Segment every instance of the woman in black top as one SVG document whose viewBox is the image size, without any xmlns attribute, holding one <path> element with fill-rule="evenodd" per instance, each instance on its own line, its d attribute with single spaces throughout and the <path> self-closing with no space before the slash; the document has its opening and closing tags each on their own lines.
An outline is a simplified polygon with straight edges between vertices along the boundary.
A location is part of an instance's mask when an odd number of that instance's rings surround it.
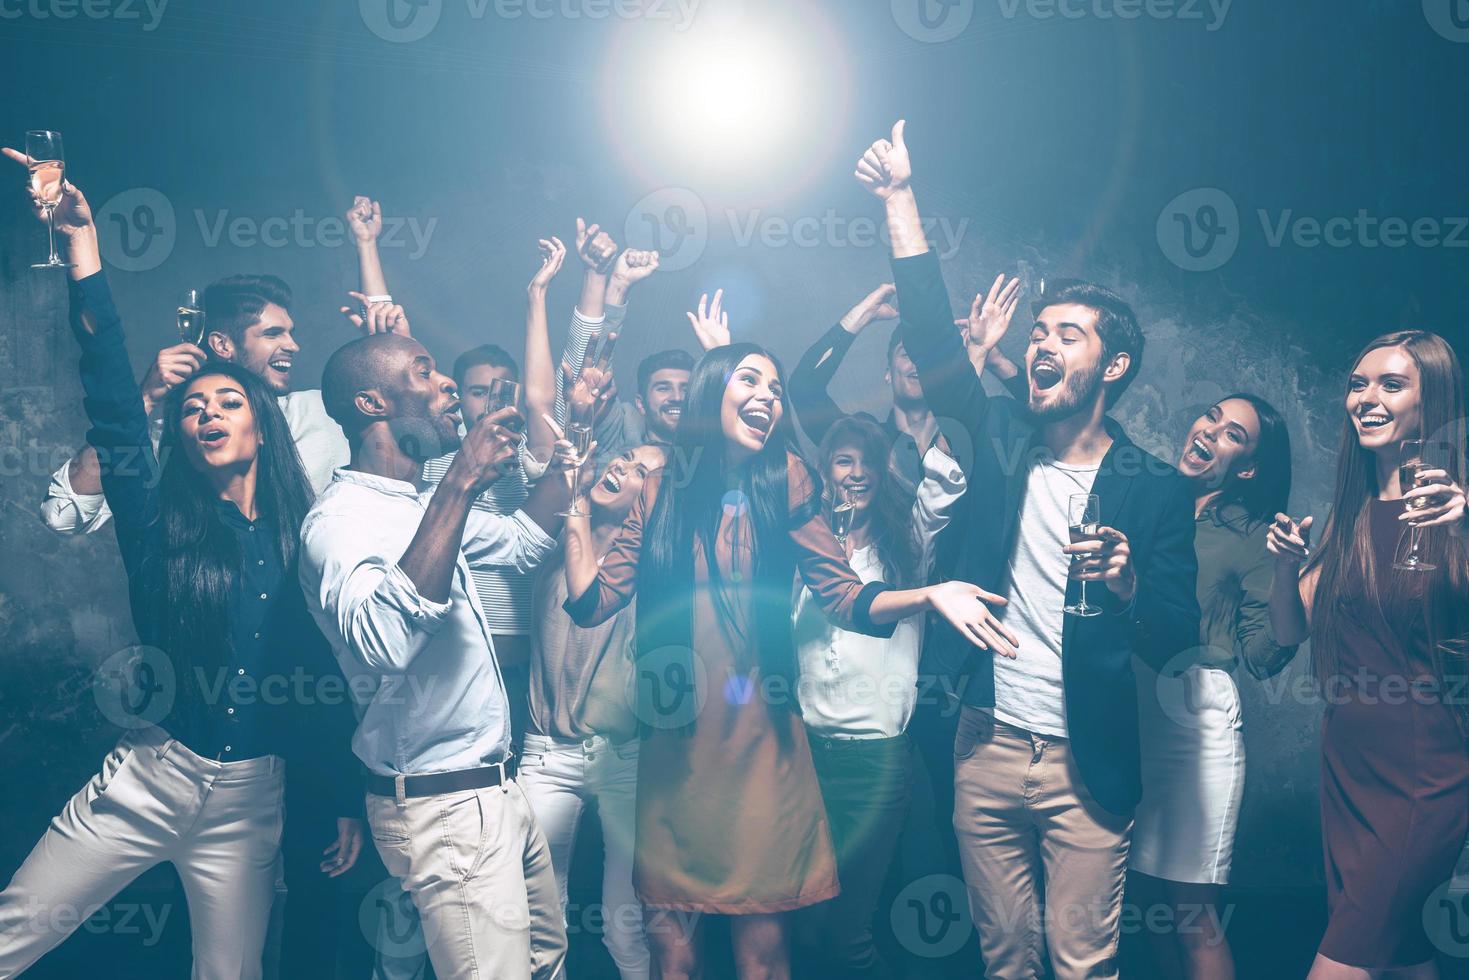
<svg viewBox="0 0 1469 980">
<path fill-rule="evenodd" d="M 67 803 L 0 896 L 0 977 L 19 974 L 140 873 L 165 860 L 176 865 L 186 894 L 194 937 L 194 977 L 258 977 L 270 908 L 275 895 L 283 814 L 284 758 L 334 787 L 338 814 L 354 813 L 356 768 L 346 751 L 354 721 L 342 686 L 320 683 L 337 672 L 329 651 L 306 611 L 295 573 L 298 528 L 312 497 L 287 426 L 271 392 L 253 372 L 212 362 L 171 391 L 164 407 L 162 440 L 156 456 L 118 315 L 100 266 L 95 229 L 84 197 L 68 184 L 56 212 L 57 227 L 68 239 L 71 262 L 70 322 L 82 350 L 80 366 L 92 444 L 102 460 L 102 481 L 128 578 L 131 609 L 141 646 L 124 658 L 121 689 L 98 697 L 110 719 L 128 729 L 97 775 Z M 360 832 L 343 823 L 328 868 L 343 871 L 355 858 Z M 335 699 L 331 737 L 323 737 L 316 717 Z"/>
</svg>

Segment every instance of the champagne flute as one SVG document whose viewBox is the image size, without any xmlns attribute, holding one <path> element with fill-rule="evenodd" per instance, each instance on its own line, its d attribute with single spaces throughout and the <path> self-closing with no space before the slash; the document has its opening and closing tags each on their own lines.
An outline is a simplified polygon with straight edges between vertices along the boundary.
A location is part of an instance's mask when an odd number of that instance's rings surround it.
<svg viewBox="0 0 1469 980">
<path fill-rule="evenodd" d="M 1100 524 L 1100 502 L 1098 494 L 1072 494 L 1068 501 L 1069 538 L 1072 544 L 1096 538 Z M 1097 616 L 1104 610 L 1099 606 L 1089 604 L 1086 598 L 1086 581 L 1079 583 L 1079 602 L 1063 606 L 1065 613 L 1082 617 Z M 1087 556 L 1073 556 L 1074 565 Z"/>
<path fill-rule="evenodd" d="M 53 131 L 27 131 L 26 136 L 26 152 L 30 177 L 30 193 L 42 209 L 47 221 L 49 246 L 49 255 L 46 261 L 33 264 L 31 268 L 70 268 L 72 264 L 62 261 L 56 250 L 54 212 L 62 199 L 64 184 L 64 154 L 61 134 Z"/>
<path fill-rule="evenodd" d="M 570 422 L 566 428 L 566 438 L 572 445 L 578 461 L 573 465 L 571 482 L 572 490 L 571 503 L 566 511 L 557 514 L 563 517 L 575 517 L 588 516 L 577 508 L 577 492 L 580 487 L 580 475 L 582 467 L 586 463 L 592 440 L 593 430 L 591 426 L 581 422 Z"/>
<path fill-rule="evenodd" d="M 1424 463 L 1424 445 L 1422 440 L 1412 439 L 1402 441 L 1399 453 L 1398 477 L 1400 491 L 1405 494 L 1419 483 L 1421 472 L 1431 468 Z M 1420 554 L 1422 528 L 1410 525 L 1408 555 L 1395 561 L 1393 566 L 1395 570 L 1418 572 L 1435 570 L 1437 566 L 1425 560 Z M 1430 500 L 1427 496 L 1408 499 L 1405 503 L 1408 510 L 1419 510 L 1429 506 Z"/>
<path fill-rule="evenodd" d="M 493 378 L 490 383 L 487 398 L 487 414 L 492 414 L 505 408 L 517 406 L 520 400 L 521 386 L 518 382 L 504 378 Z M 518 453 L 507 462 L 507 468 L 512 470 L 519 467 Z M 513 423 L 506 427 L 514 429 Z"/>
<path fill-rule="evenodd" d="M 181 292 L 178 299 L 176 320 L 180 341 L 198 346 L 202 345 L 205 334 L 203 305 L 199 289 L 189 288 Z"/>
<path fill-rule="evenodd" d="M 852 528 L 854 516 L 854 506 L 849 489 L 841 488 L 839 492 L 840 500 L 834 504 L 831 512 L 830 521 L 833 533 L 839 544 L 845 547 L 847 540 Z"/>
</svg>

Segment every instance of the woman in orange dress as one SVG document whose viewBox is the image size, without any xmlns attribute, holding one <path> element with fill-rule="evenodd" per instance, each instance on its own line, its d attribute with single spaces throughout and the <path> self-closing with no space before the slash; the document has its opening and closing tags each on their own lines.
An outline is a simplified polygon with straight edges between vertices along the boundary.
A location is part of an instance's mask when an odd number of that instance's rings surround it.
<svg viewBox="0 0 1469 980">
<path fill-rule="evenodd" d="M 899 620 L 932 609 L 985 646 L 1004 633 L 989 607 L 1004 600 L 957 581 L 901 592 L 879 582 L 864 584 L 851 569 L 820 511 L 820 478 L 794 453 L 791 423 L 784 411 L 783 373 L 775 357 L 752 343 L 714 347 L 695 366 L 682 419 L 664 471 L 651 476 L 610 551 L 598 565 L 584 517 L 567 520 L 568 613 L 582 626 L 604 621 L 637 595 L 636 709 L 645 733 L 640 756 L 634 884 L 643 903 L 657 974 L 666 980 L 702 975 L 704 915 L 728 915 L 739 975 L 789 977 L 785 913 L 826 900 L 840 891 L 830 837 L 795 696 L 795 660 L 791 629 L 792 589 L 797 573 L 828 616 L 842 628 L 885 636 Z"/>
</svg>

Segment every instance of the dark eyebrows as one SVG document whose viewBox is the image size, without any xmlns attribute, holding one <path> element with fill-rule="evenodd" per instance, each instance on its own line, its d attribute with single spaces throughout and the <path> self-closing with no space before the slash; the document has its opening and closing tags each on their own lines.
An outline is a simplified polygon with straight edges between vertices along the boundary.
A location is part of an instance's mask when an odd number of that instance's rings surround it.
<svg viewBox="0 0 1469 980">
<path fill-rule="evenodd" d="M 232 393 L 244 397 L 244 393 L 239 389 L 229 386 L 225 386 L 215 390 L 214 394 L 221 395 L 228 393 Z M 206 392 L 202 391 L 195 391 L 186 396 L 184 401 L 206 397 Z"/>
<path fill-rule="evenodd" d="M 416 366 L 426 367 L 430 370 L 434 370 L 434 363 L 431 357 L 427 355 L 420 355 L 413 358 L 413 364 Z"/>
</svg>

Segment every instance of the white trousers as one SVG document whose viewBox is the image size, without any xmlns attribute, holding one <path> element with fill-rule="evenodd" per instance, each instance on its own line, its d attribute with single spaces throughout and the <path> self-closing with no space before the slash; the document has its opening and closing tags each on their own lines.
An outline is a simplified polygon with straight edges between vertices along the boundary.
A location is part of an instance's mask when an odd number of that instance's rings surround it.
<svg viewBox="0 0 1469 980">
<path fill-rule="evenodd" d="M 526 734 L 518 776 L 550 847 L 560 900 L 569 920 L 579 927 L 600 921 L 605 945 L 624 980 L 648 980 L 650 968 L 650 954 L 644 930 L 643 908 L 633 889 L 632 877 L 635 835 L 638 741 L 632 740 L 616 746 L 600 735 L 584 740 L 564 740 Z M 605 850 L 601 909 L 569 909 L 567 884 L 579 821 L 587 803 L 596 801 Z"/>
<path fill-rule="evenodd" d="M 101 771 L 76 793 L 55 818 L 0 896 L 0 978 L 15 977 L 59 943 L 140 874 L 163 861 L 173 863 L 183 884 L 192 930 L 194 980 L 258 980 L 262 972 L 262 951 L 276 883 L 283 815 L 284 763 L 276 756 L 224 763 L 203 759 L 155 727 L 126 734 L 106 758 Z"/>
<path fill-rule="evenodd" d="M 418 917 L 430 962 L 439 980 L 547 980 L 560 974 L 566 954 L 566 932 L 557 905 L 556 883 L 548 848 L 520 786 L 512 779 L 499 786 L 403 800 L 370 794 L 367 798 L 367 816 L 375 844 L 388 873 L 398 878 Z"/>
</svg>

